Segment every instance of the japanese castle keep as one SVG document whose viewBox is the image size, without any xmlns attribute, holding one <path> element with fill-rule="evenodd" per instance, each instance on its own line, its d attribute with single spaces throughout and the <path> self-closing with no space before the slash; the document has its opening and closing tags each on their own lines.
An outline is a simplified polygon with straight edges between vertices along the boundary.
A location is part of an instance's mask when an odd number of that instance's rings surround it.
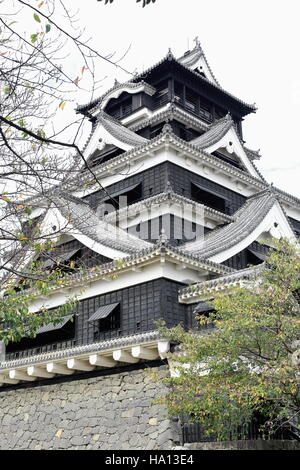
<svg viewBox="0 0 300 470">
<path fill-rule="evenodd" d="M 268 184 L 255 165 L 261 155 L 244 144 L 242 123 L 256 108 L 224 90 L 215 77 L 198 41 L 194 49 L 176 59 L 170 50 L 160 62 L 125 83 L 115 82 L 114 86 L 92 102 L 78 106 L 77 111 L 90 119 L 90 134 L 83 148 L 84 156 L 103 188 L 89 183 L 91 175 L 83 165 L 80 177 L 81 185 L 71 180 L 55 189 L 51 196 L 54 205 L 45 211 L 41 210 L 43 195 L 32 200 L 33 216 L 46 229 L 60 227 L 61 235 L 51 255 L 42 257 L 43 269 L 50 271 L 60 265 L 67 274 L 60 285 L 53 287 L 47 297 L 36 299 L 31 309 L 37 312 L 44 306 L 53 309 L 63 304 L 70 295 L 77 294 L 79 298 L 76 310 L 63 318 L 60 324 L 41 327 L 34 338 L 2 346 L 0 356 L 0 448 L 61 449 L 169 449 L 183 442 L 181 421 L 170 420 L 164 408 L 154 401 L 164 391 L 145 369 L 154 368 L 162 375 L 168 374 L 173 345 L 158 334 L 158 323 L 163 320 L 168 328 L 180 324 L 188 329 L 197 328 L 196 314 L 208 312 L 207 294 L 253 277 L 266 256 L 269 246 L 258 242 L 276 237 L 286 237 L 295 241 L 300 233 L 300 200 Z"/>
</svg>

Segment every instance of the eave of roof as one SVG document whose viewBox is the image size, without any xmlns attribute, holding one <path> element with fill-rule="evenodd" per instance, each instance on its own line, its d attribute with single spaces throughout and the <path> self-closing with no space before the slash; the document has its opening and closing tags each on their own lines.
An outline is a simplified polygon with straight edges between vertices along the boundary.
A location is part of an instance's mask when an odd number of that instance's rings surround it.
<svg viewBox="0 0 300 470">
<path fill-rule="evenodd" d="M 111 174 L 114 169 L 121 167 L 131 162 L 133 158 L 141 157 L 150 151 L 151 152 L 166 144 L 171 144 L 177 149 L 186 152 L 188 156 L 199 158 L 204 162 L 206 162 L 251 185 L 260 190 L 266 189 L 269 185 L 265 182 L 240 170 L 208 153 L 198 149 L 190 143 L 186 142 L 178 137 L 168 129 L 168 131 L 163 133 L 156 137 L 150 140 L 145 144 L 123 153 L 107 162 L 102 163 L 92 168 L 97 177 L 106 174 Z M 300 199 L 274 186 L 274 190 L 283 203 L 300 208 Z M 90 182 L 90 175 L 87 170 L 78 178 L 72 178 L 65 184 L 64 189 L 74 191 L 78 190 L 78 185 L 83 184 L 88 180 Z M 37 204 L 42 202 L 45 198 L 45 196 L 35 197 L 20 201 L 23 204 Z M 62 183 L 47 192 L 46 197 L 51 197 L 56 191 L 62 187 Z"/>
<path fill-rule="evenodd" d="M 218 142 L 227 133 L 230 128 L 234 126 L 234 122 L 228 113 L 226 116 L 218 120 L 211 124 L 205 133 L 191 141 L 192 145 L 194 145 L 198 148 L 202 150 L 211 146 Z"/>
<path fill-rule="evenodd" d="M 92 114 L 101 104 L 105 99 L 107 97 L 114 92 L 118 90 L 122 90 L 123 88 L 127 88 L 136 89 L 142 87 L 144 87 L 148 92 L 151 95 L 155 93 L 155 88 L 143 80 L 137 83 L 133 83 L 132 81 L 128 81 L 123 83 L 115 82 L 114 86 L 107 90 L 104 94 L 88 103 L 82 105 L 78 105 L 76 109 L 76 113 L 88 114 Z"/>
<path fill-rule="evenodd" d="M 114 118 L 110 116 L 104 112 L 99 112 L 97 116 L 96 122 L 96 126 L 100 124 L 114 137 L 122 142 L 135 147 L 148 143 L 148 139 L 142 137 L 131 130 L 124 126 Z"/>
<path fill-rule="evenodd" d="M 241 162 L 245 168 L 248 172 L 252 170 L 264 181 L 265 181 L 263 176 L 258 169 L 252 160 L 254 159 L 248 157 L 248 153 L 244 146 L 244 143 L 241 138 L 235 127 L 235 124 L 229 112 L 226 116 L 216 121 L 211 124 L 206 132 L 197 138 L 192 140 L 191 143 L 201 150 L 205 150 L 221 141 L 224 136 L 232 129 L 232 131 L 237 138 L 248 159 L 248 164 L 247 164 L 241 160 Z"/>
<path fill-rule="evenodd" d="M 245 111 L 244 115 L 248 114 L 257 110 L 256 106 L 253 104 L 249 104 L 238 98 L 232 94 L 228 92 L 220 86 L 215 84 L 206 78 L 201 75 L 197 72 L 182 64 L 176 59 L 170 51 L 169 51 L 167 55 L 162 59 L 158 62 L 133 78 L 129 82 L 135 82 L 141 78 L 146 78 L 150 73 L 163 64 L 168 62 L 172 62 L 191 74 L 196 77 L 204 83 L 218 91 L 224 94 L 229 98 L 243 107 Z"/>
<path fill-rule="evenodd" d="M 248 236 L 260 223 L 265 217 L 276 202 L 276 198 L 273 191 L 270 191 L 268 187 L 267 189 L 262 191 L 247 199 L 245 203 L 234 215 L 235 221 L 223 227 L 217 229 L 208 234 L 204 241 L 200 241 L 189 242 L 184 245 L 185 249 L 205 259 L 210 258 L 223 251 L 237 244 Z"/>
<path fill-rule="evenodd" d="M 114 225 L 110 224 L 99 219 L 94 211 L 82 200 L 71 195 L 66 192 L 60 192 L 57 196 L 53 198 L 57 205 L 59 211 L 79 233 L 98 243 L 123 253 L 124 255 L 136 253 L 140 250 L 148 248 L 152 246 L 152 244 L 137 238 Z"/>
<path fill-rule="evenodd" d="M 214 293 L 226 290 L 229 288 L 242 286 L 243 282 L 253 280 L 259 277 L 265 268 L 265 264 L 263 263 L 260 265 L 244 269 L 233 273 L 218 277 L 214 279 L 197 283 L 181 289 L 179 291 L 179 302 L 185 303 L 191 301 L 196 302 L 200 300 L 208 300 L 213 298 Z"/>
<path fill-rule="evenodd" d="M 116 219 L 122 218 L 123 215 L 129 217 L 133 214 L 142 211 L 145 207 L 149 207 L 153 204 L 160 204 L 169 201 L 173 203 L 183 204 L 187 205 L 188 204 L 199 210 L 203 210 L 205 215 L 217 220 L 223 223 L 228 223 L 233 221 L 235 219 L 233 217 L 228 215 L 209 207 L 194 201 L 188 198 L 178 194 L 171 190 L 155 195 L 131 205 L 123 208 L 113 213 L 108 214 L 104 216 L 104 219 L 108 221 L 112 221 Z"/>
<path fill-rule="evenodd" d="M 78 357 L 82 358 L 88 354 L 106 352 L 120 348 L 133 346 L 137 344 L 144 344 L 156 342 L 160 339 L 164 339 L 158 331 L 153 330 L 147 332 L 125 336 L 79 346 L 76 346 L 60 350 L 52 351 L 27 357 L 25 358 L 8 361 L 4 361 L 0 363 L 0 376 L 6 370 L 37 364 L 44 364 L 51 361 L 62 363 L 63 359 L 66 359 L 70 357 Z"/>
<path fill-rule="evenodd" d="M 94 267 L 90 271 L 86 272 L 79 271 L 73 274 L 66 275 L 62 278 L 62 282 L 58 285 L 56 281 L 48 284 L 49 295 L 70 288 L 81 287 L 88 283 L 104 280 L 114 279 L 114 276 L 131 270 L 136 267 L 154 262 L 161 259 L 175 262 L 177 264 L 182 263 L 197 271 L 202 270 L 210 273 L 213 275 L 221 275 L 235 272 L 235 270 L 224 265 L 207 260 L 202 259 L 179 248 L 174 247 L 166 241 L 160 241 L 156 244 L 151 244 L 150 248 L 141 250 L 136 253 L 118 260 Z M 39 293 L 34 288 L 27 292 Z"/>
<path fill-rule="evenodd" d="M 168 120 L 172 120 L 177 119 L 189 125 L 191 125 L 195 128 L 202 131 L 206 131 L 210 124 L 205 123 L 199 118 L 188 113 L 172 102 L 167 104 L 168 108 L 165 111 L 159 112 L 148 118 L 147 118 L 140 122 L 129 127 L 132 131 L 136 132 L 148 126 L 151 126 L 159 122 L 162 122 Z"/>
<path fill-rule="evenodd" d="M 186 152 L 188 156 L 199 158 L 204 162 L 212 165 L 216 168 L 220 169 L 229 174 L 235 176 L 239 179 L 255 186 L 259 190 L 265 189 L 266 185 L 261 180 L 235 167 L 200 149 L 191 143 L 183 140 L 178 137 L 169 129 L 153 139 L 149 140 L 147 144 L 133 149 L 118 156 L 98 166 L 93 168 L 95 174 L 100 175 L 104 174 L 106 172 L 111 173 L 113 169 L 128 163 L 132 161 L 133 157 L 138 157 L 145 154 L 149 151 L 153 151 L 166 143 L 172 144 L 176 148 Z"/>
</svg>

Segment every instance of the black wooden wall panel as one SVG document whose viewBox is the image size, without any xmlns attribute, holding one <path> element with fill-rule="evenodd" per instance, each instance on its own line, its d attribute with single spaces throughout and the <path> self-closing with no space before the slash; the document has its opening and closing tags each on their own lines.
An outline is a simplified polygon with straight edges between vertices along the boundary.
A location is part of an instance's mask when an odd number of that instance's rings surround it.
<svg viewBox="0 0 300 470">
<path fill-rule="evenodd" d="M 169 181 L 174 192 L 191 199 L 191 181 L 200 184 L 205 190 L 214 191 L 219 195 L 223 195 L 228 200 L 229 208 L 229 213 L 232 214 L 243 205 L 246 199 L 244 196 L 232 190 L 222 186 L 208 179 L 194 173 L 170 162 L 166 162 L 124 179 L 119 182 L 109 186 L 105 189 L 111 194 L 119 191 L 124 190 L 134 184 L 141 182 L 143 186 L 142 195 L 142 200 L 167 190 L 167 182 Z M 89 195 L 84 198 L 95 209 L 101 201 L 107 197 L 103 191 L 98 191 Z"/>
</svg>

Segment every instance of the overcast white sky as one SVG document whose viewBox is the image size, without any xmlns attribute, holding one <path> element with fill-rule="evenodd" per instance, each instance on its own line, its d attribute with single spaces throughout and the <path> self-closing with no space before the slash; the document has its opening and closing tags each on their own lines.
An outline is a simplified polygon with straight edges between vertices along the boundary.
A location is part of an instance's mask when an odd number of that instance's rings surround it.
<svg viewBox="0 0 300 470">
<path fill-rule="evenodd" d="M 155 4 L 143 8 L 133 0 L 114 0 L 114 4 L 106 6 L 96 0 L 72 0 L 80 9 L 80 20 L 86 27 L 100 51 L 123 51 L 131 44 L 131 50 L 121 64 L 130 70 L 147 68 L 162 58 L 170 47 L 175 55 L 179 56 L 187 50 L 189 40 L 190 48 L 194 44 L 192 40 L 198 35 L 207 57 L 214 72 L 222 86 L 240 98 L 250 103 L 256 102 L 258 109 L 256 114 L 246 117 L 244 124 L 244 137 L 249 147 L 261 150 L 262 157 L 259 165 L 268 181 L 300 198 L 299 172 L 300 166 L 298 144 L 300 113 L 300 60 L 299 55 L 300 33 L 299 21 L 300 15 L 300 2 L 296 0 L 279 1 L 275 0 L 157 0 Z M 103 67 L 105 74 L 109 74 L 111 78 L 104 83 L 109 87 L 115 77 L 124 78 L 112 68 Z"/>
<path fill-rule="evenodd" d="M 114 0 L 113 4 L 107 5 L 96 0 L 73 0 L 69 3 L 75 9 L 79 8 L 79 24 L 86 27 L 86 36 L 91 36 L 91 44 L 100 52 L 105 54 L 116 51 L 116 57 L 120 57 L 131 44 L 130 51 L 122 62 L 123 67 L 131 71 L 136 69 L 140 72 L 158 61 L 165 56 L 170 46 L 175 56 L 179 56 L 194 45 L 193 39 L 198 36 L 213 71 L 222 86 L 244 101 L 258 104 L 258 113 L 246 117 L 244 123 L 244 138 L 248 147 L 261 150 L 262 157 L 258 165 L 269 182 L 300 198 L 299 176 L 300 164 L 298 150 L 300 95 L 300 62 L 299 55 L 300 33 L 299 21 L 300 15 L 300 0 L 209 0 L 157 0 L 156 3 L 143 8 L 133 0 Z M 112 85 L 116 77 L 123 82 L 131 77 L 102 62 L 100 76 L 107 76 L 99 95 Z M 74 77 L 83 64 L 79 64 L 74 62 Z M 80 103 L 90 100 L 78 95 Z"/>
</svg>

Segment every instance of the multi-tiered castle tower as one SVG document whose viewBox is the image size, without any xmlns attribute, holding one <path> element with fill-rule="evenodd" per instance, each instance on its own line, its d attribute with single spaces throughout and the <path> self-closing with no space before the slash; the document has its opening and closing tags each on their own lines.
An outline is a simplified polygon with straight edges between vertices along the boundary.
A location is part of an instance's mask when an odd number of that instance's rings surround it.
<svg viewBox="0 0 300 470">
<path fill-rule="evenodd" d="M 157 332 L 157 321 L 163 320 L 169 328 L 180 323 L 187 328 L 196 327 L 195 314 L 210 309 L 203 294 L 253 275 L 253 266 L 264 262 L 269 244 L 260 245 L 259 241 L 284 236 L 296 241 L 300 233 L 300 200 L 268 184 L 254 165 L 261 155 L 245 146 L 242 129 L 243 118 L 257 109 L 224 90 L 215 77 L 198 41 L 195 48 L 176 60 L 171 51 L 157 64 L 125 83 L 116 83 L 103 96 L 76 109 L 91 120 L 91 132 L 83 150 L 88 165 L 101 184 L 90 182 L 92 173 L 83 167 L 77 182 L 70 180 L 51 195 L 53 206 L 44 212 L 40 207 L 43 196 L 32 201 L 34 219 L 38 217 L 44 228 L 61 227 L 61 237 L 51 255 L 42 257 L 43 269 L 50 271 L 59 266 L 69 274 L 61 285 L 53 287 L 48 298 L 38 298 L 31 308 L 37 312 L 45 305 L 50 309 L 58 307 L 72 294 L 78 294 L 80 299 L 77 310 L 65 317 L 59 325 L 48 325 L 39 329 L 35 338 L 8 345 L 0 360 L 1 400 L 13 400 L 24 389 L 29 400 L 43 416 L 39 403 L 46 387 L 53 399 L 68 402 L 70 395 L 83 390 L 82 402 L 93 393 L 103 400 L 101 385 L 111 379 L 113 384 L 109 392 L 116 397 L 123 391 L 129 401 L 119 401 L 122 405 L 119 411 L 113 396 L 105 402 L 111 409 L 103 414 L 104 426 L 95 417 L 98 409 L 95 403 L 86 405 L 86 434 L 89 444 L 69 438 L 70 446 L 112 448 L 109 421 L 117 426 L 115 436 L 123 426 L 133 426 L 124 448 L 146 448 L 147 434 L 140 421 L 145 416 L 152 435 L 150 447 L 171 445 L 172 436 L 164 444 L 162 437 L 172 424 L 159 433 L 160 422 L 168 422 L 152 413 L 150 397 L 145 407 L 139 406 L 141 385 L 148 391 L 149 382 L 144 377 L 135 381 L 145 366 L 157 367 L 167 363 L 166 357 L 171 345 Z M 53 427 L 53 436 L 40 441 L 36 436 L 37 445 L 55 447 L 66 429 L 57 422 Z M 139 390 L 129 398 L 127 388 L 123 389 L 120 377 L 129 383 L 133 380 L 132 390 Z M 38 428 L 43 426 L 43 418 L 38 419 L 33 414 L 27 419 Z M 79 408 L 73 405 L 73 418 L 65 418 L 68 422 L 76 419 Z M 137 433 L 144 436 L 138 443 L 129 443 Z M 114 447 L 122 448 L 122 441 Z M 66 390 L 63 400 L 61 390 Z M 102 432 L 95 432 L 100 425 Z"/>
</svg>

